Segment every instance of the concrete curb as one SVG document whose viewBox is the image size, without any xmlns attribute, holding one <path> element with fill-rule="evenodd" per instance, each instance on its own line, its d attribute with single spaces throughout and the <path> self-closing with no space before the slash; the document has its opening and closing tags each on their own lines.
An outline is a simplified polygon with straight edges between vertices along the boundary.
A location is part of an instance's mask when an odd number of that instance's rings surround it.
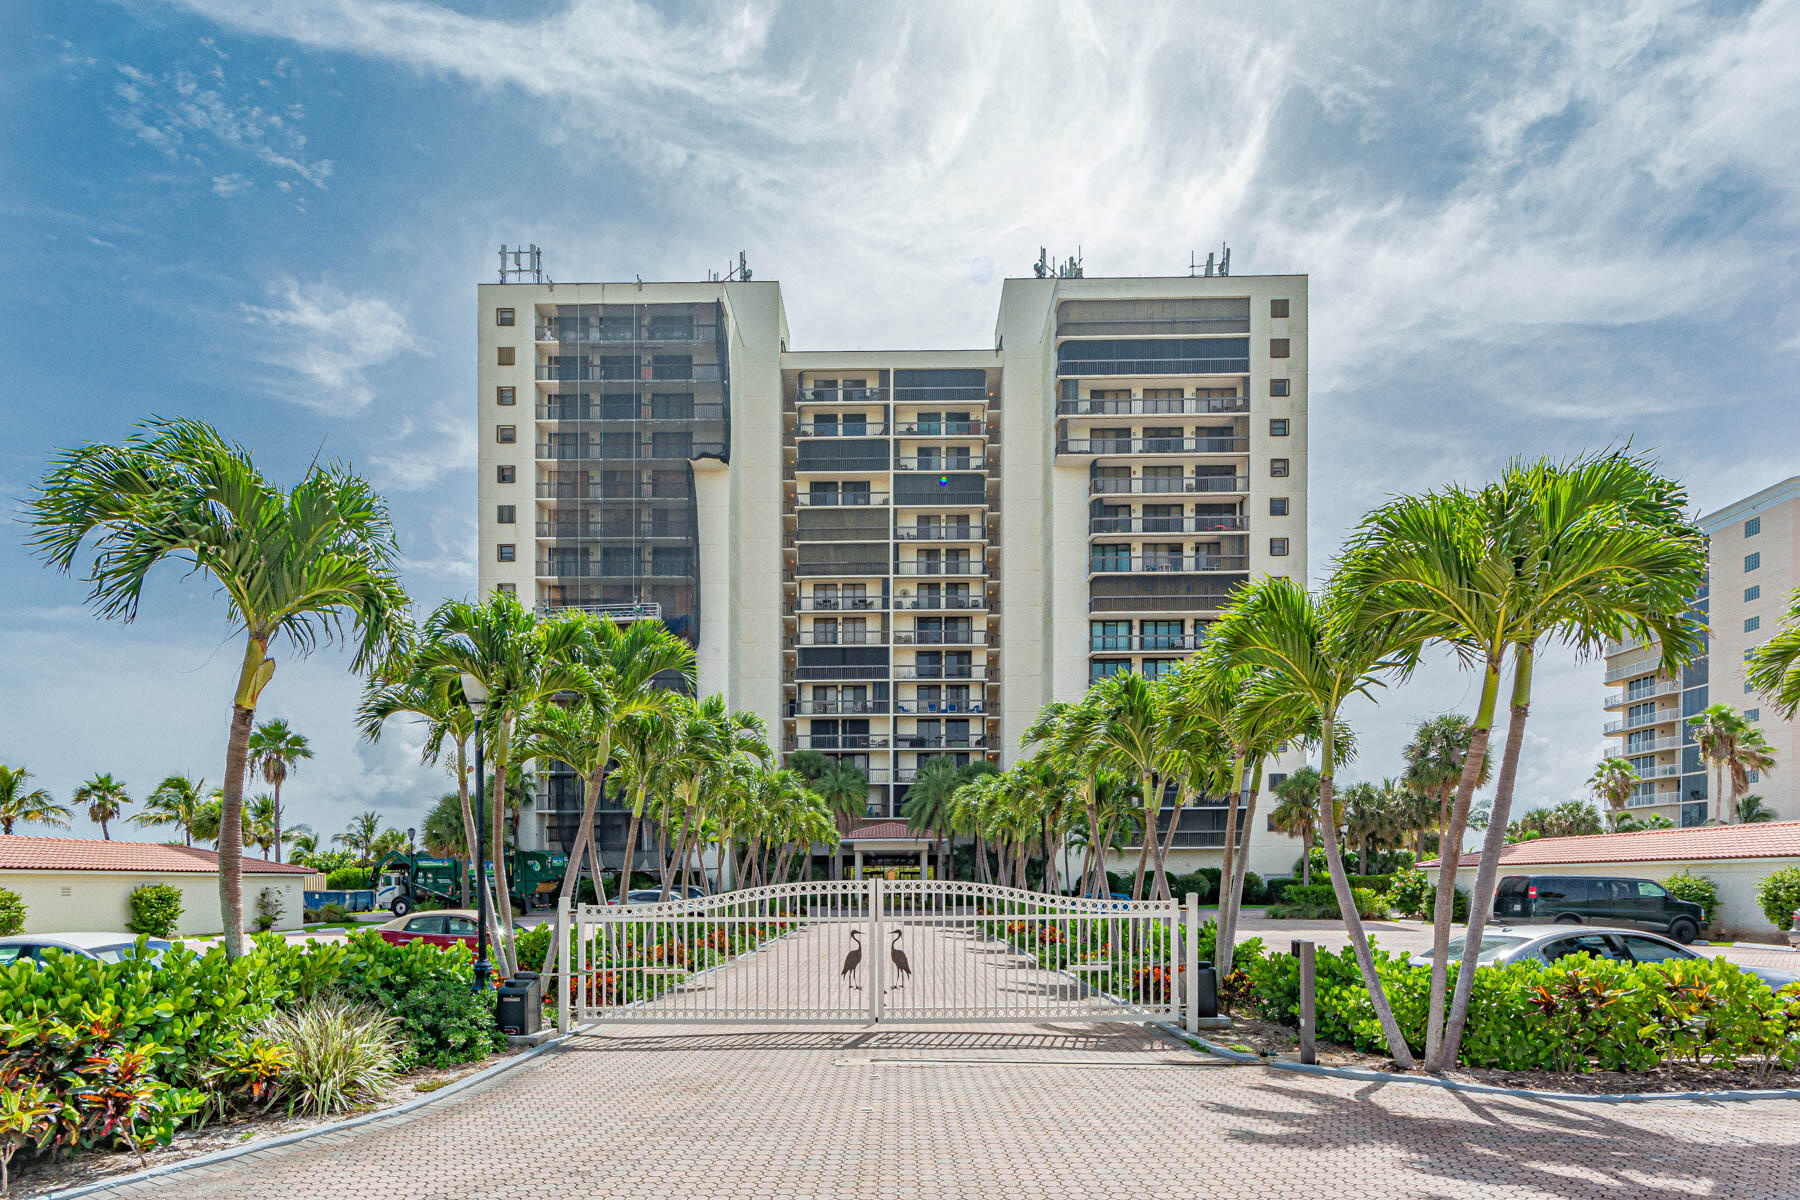
<svg viewBox="0 0 1800 1200">
<path fill-rule="evenodd" d="M 1266 1058 L 1229 1049 L 1170 1025 L 1157 1023 L 1157 1027 L 1190 1043 L 1196 1042 L 1211 1054 L 1241 1065 L 1258 1065 L 1300 1074 L 1388 1084 L 1425 1085 L 1453 1091 L 1550 1101 L 1614 1104 L 1631 1104 L 1664 1101 L 1696 1102 L 1800 1099 L 1800 1088 L 1753 1090 L 1664 1092 L 1613 1094 L 1586 1094 L 1546 1091 L 1467 1082 L 1417 1075 L 1401 1075 L 1359 1068 L 1309 1064 Z"/>
<path fill-rule="evenodd" d="M 51 1192 L 37 1194 L 35 1200 L 70 1200 L 131 1186 L 230 1161 L 243 1156 L 278 1148 L 321 1136 L 408 1114 L 498 1076 L 566 1042 L 590 1026 L 555 1037 L 541 1045 L 469 1074 L 443 1087 L 396 1106 L 264 1140 L 257 1140 L 210 1153 Z"/>
</svg>

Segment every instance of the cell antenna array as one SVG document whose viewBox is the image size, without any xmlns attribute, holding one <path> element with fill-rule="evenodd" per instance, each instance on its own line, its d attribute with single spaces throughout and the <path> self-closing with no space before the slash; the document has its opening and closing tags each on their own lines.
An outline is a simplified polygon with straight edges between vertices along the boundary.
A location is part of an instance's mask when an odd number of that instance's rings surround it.
<svg viewBox="0 0 1800 1200">
<path fill-rule="evenodd" d="M 1203 265 L 1198 262 L 1196 252 L 1190 252 L 1189 277 L 1228 277 L 1230 273 L 1230 250 L 1228 244 L 1223 244 L 1219 252 L 1209 252 Z"/>
<path fill-rule="evenodd" d="M 503 244 L 499 249 L 499 279 L 501 283 L 518 282 L 548 283 L 542 267 L 542 249 L 534 244 L 527 247 L 509 247 Z"/>
</svg>

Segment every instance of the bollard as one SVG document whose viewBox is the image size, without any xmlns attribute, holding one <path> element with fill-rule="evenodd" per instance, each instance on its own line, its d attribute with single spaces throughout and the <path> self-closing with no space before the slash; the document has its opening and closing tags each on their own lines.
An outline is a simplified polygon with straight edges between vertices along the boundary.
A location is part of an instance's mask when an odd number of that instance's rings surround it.
<svg viewBox="0 0 1800 1200">
<path fill-rule="evenodd" d="M 1310 941 L 1297 941 L 1294 943 L 1299 962 L 1300 1046 L 1300 1061 L 1305 1064 L 1316 1063 L 1315 944 Z"/>
</svg>

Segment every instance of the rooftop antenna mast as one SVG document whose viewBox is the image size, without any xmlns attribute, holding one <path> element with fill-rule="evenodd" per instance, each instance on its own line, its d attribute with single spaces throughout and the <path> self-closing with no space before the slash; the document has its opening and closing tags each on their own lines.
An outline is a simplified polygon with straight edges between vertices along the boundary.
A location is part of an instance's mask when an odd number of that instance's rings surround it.
<svg viewBox="0 0 1800 1200">
<path fill-rule="evenodd" d="M 1044 278 L 1053 275 L 1057 278 L 1083 278 L 1084 273 L 1080 248 L 1078 244 L 1077 255 L 1053 264 L 1049 261 L 1046 248 L 1041 246 L 1039 258 L 1033 266 L 1035 277 Z"/>
<path fill-rule="evenodd" d="M 521 282 L 550 283 L 542 268 L 542 249 L 534 244 L 524 247 L 509 247 L 504 244 L 499 248 L 499 283 Z"/>
<path fill-rule="evenodd" d="M 746 282 L 752 280 L 753 274 L 747 263 L 746 253 L 740 250 L 736 264 L 728 269 L 722 280 L 716 271 L 708 270 L 709 281 L 716 282 L 720 281 L 729 282 Z"/>
<path fill-rule="evenodd" d="M 1209 251 L 1202 271 L 1197 260 L 1196 252 L 1190 251 L 1190 263 L 1189 274 L 1191 278 L 1200 275 L 1206 277 L 1228 277 L 1230 273 L 1230 247 L 1222 243 L 1221 251 L 1216 253 Z"/>
</svg>

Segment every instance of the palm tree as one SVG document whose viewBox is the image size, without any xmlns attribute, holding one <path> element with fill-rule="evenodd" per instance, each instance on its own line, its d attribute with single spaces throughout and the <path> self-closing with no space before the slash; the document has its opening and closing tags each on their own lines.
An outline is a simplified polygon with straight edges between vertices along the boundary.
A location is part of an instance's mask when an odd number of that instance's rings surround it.
<svg viewBox="0 0 1800 1200">
<path fill-rule="evenodd" d="M 275 861 L 280 861 L 281 831 L 281 788 L 288 776 L 293 773 L 301 761 L 311 759 L 313 755 L 306 738 L 291 729 L 285 719 L 271 719 L 260 724 L 252 732 L 248 742 L 249 770 L 260 773 L 273 790 L 273 809 L 272 824 Z"/>
<path fill-rule="evenodd" d="M 1635 767 L 1626 759 L 1609 757 L 1602 760 L 1588 780 L 1589 788 L 1615 828 L 1625 815 L 1630 798 L 1636 794 L 1640 780 Z"/>
<path fill-rule="evenodd" d="M 1736 815 L 1738 823 L 1765 823 L 1778 819 L 1775 811 L 1766 804 L 1761 796 L 1752 794 L 1743 796 L 1737 804 Z"/>
<path fill-rule="evenodd" d="M 282 636 L 302 657 L 320 643 L 344 636 L 355 645 L 351 669 L 366 672 L 384 658 L 404 631 L 407 600 L 396 571 L 398 552 L 384 502 L 363 480 L 343 467 L 314 465 L 294 488 L 284 493 L 258 470 L 248 453 L 199 421 L 155 419 L 120 447 L 94 444 L 63 451 L 30 502 L 33 547 L 59 570 L 68 572 L 91 534 L 95 539 L 89 600 L 105 618 L 134 619 L 148 573 L 166 559 L 212 575 L 228 599 L 228 617 L 244 633 L 245 647 L 235 689 L 226 753 L 219 848 L 219 884 L 226 953 L 233 958 L 242 952 L 242 801 L 249 742 L 258 702 L 276 667 L 271 651 Z"/>
<path fill-rule="evenodd" d="M 1780 627 L 1771 637 L 1747 655 L 1746 681 L 1776 707 L 1785 720 L 1792 720 L 1800 709 L 1800 588 L 1788 597 L 1788 608 Z"/>
<path fill-rule="evenodd" d="M 272 850 L 279 844 L 277 831 L 278 811 L 273 797 L 266 792 L 245 801 L 244 818 L 245 843 L 259 848 L 265 860 L 270 858 Z"/>
<path fill-rule="evenodd" d="M 78 787 L 71 797 L 76 805 L 86 805 L 89 819 L 102 827 L 103 840 L 110 840 L 108 823 L 119 816 L 123 807 L 131 802 L 123 783 L 107 773 L 96 775 Z"/>
<path fill-rule="evenodd" d="M 866 773 L 852 763 L 840 760 L 825 774 L 813 782 L 812 789 L 824 802 L 838 830 L 840 845 L 834 849 L 834 873 L 842 879 L 843 871 L 841 840 L 856 820 L 864 816 L 868 808 L 869 782 Z"/>
<path fill-rule="evenodd" d="M 621 714 L 614 728 L 615 773 L 618 777 L 620 794 L 631 796 L 628 835 L 625 841 L 619 885 L 621 894 L 630 890 L 643 820 L 652 790 L 662 786 L 666 778 L 666 761 L 674 740 L 676 703 L 671 695 L 660 694 L 655 704 Z"/>
<path fill-rule="evenodd" d="M 1771 771 L 1775 764 L 1774 754 L 1759 730 L 1728 704 L 1714 703 L 1688 719 L 1701 755 L 1713 768 L 1715 808 L 1720 823 L 1730 823 L 1740 797 L 1749 785 L 1751 772 Z"/>
<path fill-rule="evenodd" d="M 460 795 L 456 792 L 444 793 L 428 812 L 419 832 L 420 842 L 429 854 L 465 862 L 465 828 L 462 820 Z M 460 879 L 460 903 L 466 908 L 469 903 L 469 870 L 458 871 Z"/>
<path fill-rule="evenodd" d="M 222 789 L 216 787 L 196 806 L 192 827 L 192 840 L 211 843 L 217 850 L 221 836 L 223 806 Z"/>
<path fill-rule="evenodd" d="M 1158 818 L 1162 805 L 1163 790 L 1157 769 L 1161 751 L 1160 737 L 1162 722 L 1160 696 L 1151 683 L 1135 672 L 1123 672 L 1102 678 L 1089 690 L 1095 697 L 1096 716 L 1091 730 L 1093 753 L 1111 767 L 1142 782 L 1143 834 L 1132 894 L 1134 900 L 1143 899 L 1145 878 L 1160 830 Z M 1159 889 L 1167 886 L 1159 865 L 1155 880 Z"/>
<path fill-rule="evenodd" d="M 1406 766 L 1404 780 L 1414 789 L 1437 800 L 1437 817 L 1434 828 L 1441 848 L 1448 844 L 1452 796 L 1458 787 L 1468 763 L 1473 736 L 1472 722 L 1460 713 L 1445 713 L 1426 719 L 1415 726 L 1413 737 L 1403 752 Z M 1475 788 L 1485 787 L 1491 777 L 1491 759 L 1484 754 L 1473 779 Z"/>
<path fill-rule="evenodd" d="M 181 830 L 186 845 L 192 846 L 197 835 L 196 822 L 206 802 L 206 784 L 204 779 L 196 780 L 178 773 L 166 776 L 146 798 L 141 811 L 128 819 L 131 824 L 142 827 L 175 826 Z"/>
<path fill-rule="evenodd" d="M 11 835 L 16 824 L 40 824 L 55 828 L 67 828 L 72 811 L 66 806 L 57 804 L 46 789 L 29 787 L 29 781 L 34 777 L 30 771 L 0 764 L 0 833 Z"/>
<path fill-rule="evenodd" d="M 1278 802 L 1270 815 L 1270 824 L 1282 834 L 1301 837 L 1303 845 L 1302 864 L 1302 886 L 1310 886 L 1311 851 L 1318 824 L 1318 799 L 1320 775 L 1317 769 L 1309 765 L 1298 768 L 1274 787 Z"/>
<path fill-rule="evenodd" d="M 365 811 L 352 817 L 345 830 L 332 836 L 332 842 L 343 846 L 356 856 L 357 864 L 366 868 L 372 866 L 375 860 L 374 848 L 381 831 L 380 813 L 373 811 Z"/>
<path fill-rule="evenodd" d="M 310 826 L 304 823 L 296 823 L 283 830 L 282 839 L 289 848 L 289 861 L 302 866 L 312 866 L 312 860 L 319 852 L 320 840 Z"/>
<path fill-rule="evenodd" d="M 1349 620 L 1349 598 L 1334 590 L 1316 597 L 1289 578 L 1270 576 L 1240 588 L 1208 634 L 1223 661 L 1257 671 L 1247 690 L 1252 703 L 1257 696 L 1278 698 L 1283 703 L 1303 702 L 1313 710 L 1319 722 L 1319 805 L 1327 865 L 1336 898 L 1377 1018 L 1394 1061 L 1407 1070 L 1415 1066 L 1412 1053 L 1400 1031 L 1374 963 L 1337 844 L 1339 807 L 1334 796 L 1334 778 L 1339 756 L 1339 711 L 1349 697 L 1369 694 L 1379 674 L 1405 662 L 1407 640 L 1396 631 L 1384 628 L 1358 629 Z"/>
<path fill-rule="evenodd" d="M 517 722 L 530 707 L 561 692 L 590 693 L 599 685 L 583 662 L 591 652 L 593 631 L 590 621 L 577 617 L 542 619 L 522 606 L 514 596 L 497 592 L 480 605 L 452 600 L 439 606 L 425 624 L 422 642 L 414 656 L 414 667 L 429 676 L 470 678 L 487 691 L 482 726 L 493 771 L 490 820 L 493 854 L 493 887 L 496 894 L 501 940 L 497 943 L 501 969 L 508 977 L 517 969 L 511 903 L 504 856 L 509 770 Z M 486 873 L 478 868 L 478 880 Z"/>
<path fill-rule="evenodd" d="M 937 755 L 929 758 L 918 766 L 901 811 L 913 832 L 928 833 L 939 841 L 940 871 L 948 876 L 949 832 L 948 810 L 950 797 L 966 778 L 966 771 L 948 755 Z"/>
</svg>

